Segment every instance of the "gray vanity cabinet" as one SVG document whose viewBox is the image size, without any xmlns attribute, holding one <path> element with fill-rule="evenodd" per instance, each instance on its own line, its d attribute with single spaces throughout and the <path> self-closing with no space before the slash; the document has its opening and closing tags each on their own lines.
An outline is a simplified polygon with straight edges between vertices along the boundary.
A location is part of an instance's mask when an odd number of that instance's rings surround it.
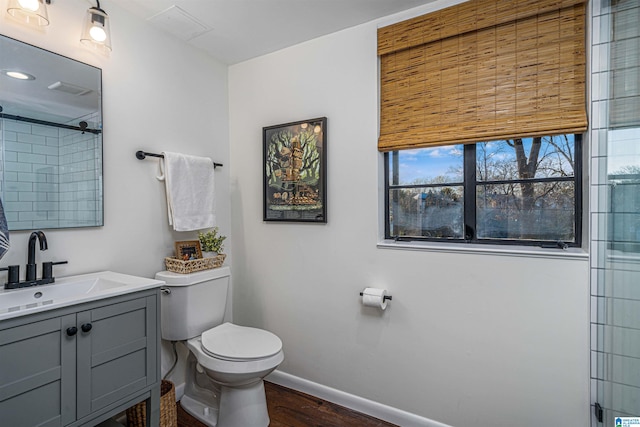
<svg viewBox="0 0 640 427">
<path fill-rule="evenodd" d="M 0 323 L 0 425 L 13 427 L 56 426 L 92 426 L 146 398 L 151 411 L 159 411 L 159 291 L 155 289 L 8 320 Z M 158 415 L 152 413 L 149 419 L 152 426 Z"/>
</svg>

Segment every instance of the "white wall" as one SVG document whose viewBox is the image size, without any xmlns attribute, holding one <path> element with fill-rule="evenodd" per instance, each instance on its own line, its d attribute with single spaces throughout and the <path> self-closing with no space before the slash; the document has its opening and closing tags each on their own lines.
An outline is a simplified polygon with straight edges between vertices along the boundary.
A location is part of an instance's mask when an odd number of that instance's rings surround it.
<svg viewBox="0 0 640 427">
<path fill-rule="evenodd" d="M 0 0 L 0 33 L 101 68 L 103 72 L 104 168 L 104 227 L 83 229 L 45 230 L 49 244 L 49 251 L 37 253 L 37 262 L 52 260 L 68 260 L 69 264 L 54 267 L 56 277 L 107 269 L 149 277 L 164 268 L 163 257 L 172 255 L 174 240 L 189 240 L 196 237 L 195 233 L 175 233 L 168 225 L 163 184 L 156 180 L 157 159 L 137 160 L 134 154 L 139 149 L 152 152 L 174 151 L 210 157 L 226 166 L 216 171 L 217 213 L 221 230 L 225 235 L 230 232 L 227 67 L 199 51 L 171 38 L 105 0 L 101 4 L 111 18 L 113 50 L 108 57 L 92 52 L 79 43 L 84 15 L 91 5 L 85 0 L 53 1 L 49 8 L 50 25 L 42 31 L 22 26 L 6 16 L 6 0 Z M 28 232 L 12 232 L 11 248 L 1 261 L 2 266 L 26 263 Z M 1 273 L 0 280 L 5 280 L 5 273 Z"/>
<path fill-rule="evenodd" d="M 279 369 L 296 376 L 454 426 L 492 427 L 496 426 L 587 425 L 589 418 L 588 310 L 588 265 L 586 257 L 578 260 L 381 249 L 377 248 L 382 180 L 377 142 L 377 86 L 376 23 L 369 23 L 229 67 L 232 231 L 233 239 L 234 310 L 236 323 L 266 328 L 282 337 L 286 359 Z M 321 116 L 328 116 L 328 225 L 262 222 L 262 127 Z M 366 286 L 386 287 L 394 297 L 389 309 L 381 315 L 360 306 L 358 292 Z"/>
</svg>

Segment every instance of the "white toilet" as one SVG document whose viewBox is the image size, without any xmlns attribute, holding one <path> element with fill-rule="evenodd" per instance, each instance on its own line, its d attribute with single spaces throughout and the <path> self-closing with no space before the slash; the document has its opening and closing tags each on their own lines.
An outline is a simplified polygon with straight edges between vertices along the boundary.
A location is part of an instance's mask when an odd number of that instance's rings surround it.
<svg viewBox="0 0 640 427">
<path fill-rule="evenodd" d="M 187 377 L 181 405 L 185 410 L 208 426 L 225 427 L 265 427 L 269 425 L 263 378 L 275 369 L 284 359 L 281 340 L 275 335 L 267 331 L 223 322 L 230 276 L 229 266 L 186 274 L 163 271 L 156 274 L 155 278 L 167 283 L 162 289 L 162 338 L 171 341 L 185 341 L 190 353 L 187 362 Z"/>
</svg>

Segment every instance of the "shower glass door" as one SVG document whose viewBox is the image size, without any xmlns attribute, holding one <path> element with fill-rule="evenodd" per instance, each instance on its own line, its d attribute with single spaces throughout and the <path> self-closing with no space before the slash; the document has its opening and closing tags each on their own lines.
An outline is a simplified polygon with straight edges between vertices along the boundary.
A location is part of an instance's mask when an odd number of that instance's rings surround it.
<svg viewBox="0 0 640 427">
<path fill-rule="evenodd" d="M 592 4 L 591 145 L 591 219 L 592 335 L 592 427 L 601 426 L 613 427 L 631 425 L 623 417 L 640 418 L 640 25 L 640 0 L 593 0 Z"/>
</svg>

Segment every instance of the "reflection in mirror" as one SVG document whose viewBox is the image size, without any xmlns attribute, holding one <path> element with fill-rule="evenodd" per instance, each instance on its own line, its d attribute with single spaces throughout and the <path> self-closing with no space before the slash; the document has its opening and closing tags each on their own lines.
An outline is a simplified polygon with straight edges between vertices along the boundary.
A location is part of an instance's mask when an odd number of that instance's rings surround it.
<svg viewBox="0 0 640 427">
<path fill-rule="evenodd" d="M 0 36 L 0 177 L 1 197 L 10 230 L 42 229 L 103 226 L 101 75 L 100 69 L 18 41 L 4 36 Z"/>
</svg>

